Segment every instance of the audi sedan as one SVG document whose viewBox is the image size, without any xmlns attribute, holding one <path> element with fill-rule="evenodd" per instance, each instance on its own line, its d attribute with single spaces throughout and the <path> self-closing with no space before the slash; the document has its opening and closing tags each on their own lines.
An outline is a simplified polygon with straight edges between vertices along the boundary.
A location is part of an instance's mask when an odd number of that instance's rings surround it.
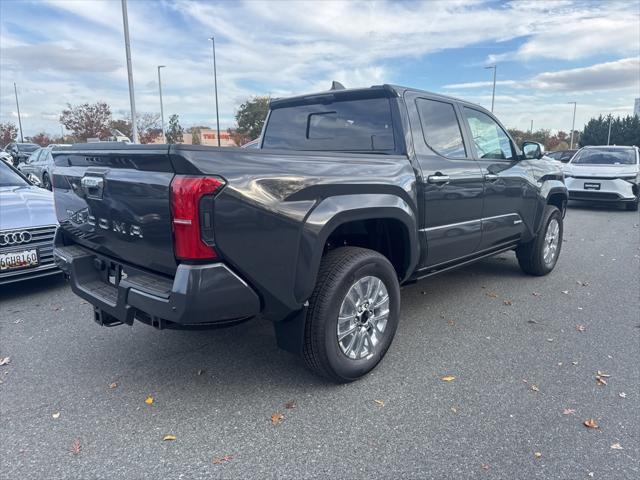
<svg viewBox="0 0 640 480">
<path fill-rule="evenodd" d="M 0 285 L 28 279 L 61 273 L 53 263 L 53 240 L 57 225 L 52 193 L 44 189 L 34 186 L 19 172 L 14 167 L 0 161 Z"/>
</svg>

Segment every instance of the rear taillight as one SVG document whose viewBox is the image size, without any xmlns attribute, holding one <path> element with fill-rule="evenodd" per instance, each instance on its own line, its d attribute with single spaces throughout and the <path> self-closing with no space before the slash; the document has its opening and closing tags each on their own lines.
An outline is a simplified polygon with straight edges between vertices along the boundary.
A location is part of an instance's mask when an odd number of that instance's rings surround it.
<svg viewBox="0 0 640 480">
<path fill-rule="evenodd" d="M 213 245 L 213 197 L 225 184 L 224 180 L 217 177 L 197 177 L 176 175 L 171 184 L 171 204 L 175 255 L 177 259 L 186 260 L 214 259 L 218 257 Z"/>
</svg>

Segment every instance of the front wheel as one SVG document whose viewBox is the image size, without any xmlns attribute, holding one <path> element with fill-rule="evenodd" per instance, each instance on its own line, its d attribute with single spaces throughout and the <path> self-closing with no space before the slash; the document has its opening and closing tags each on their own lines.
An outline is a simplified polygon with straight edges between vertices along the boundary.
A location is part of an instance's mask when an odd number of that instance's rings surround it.
<svg viewBox="0 0 640 480">
<path fill-rule="evenodd" d="M 518 247 L 516 253 L 520 267 L 527 274 L 538 276 L 542 276 L 551 272 L 556 265 L 562 245 L 563 231 L 563 219 L 560 210 L 556 207 L 551 205 L 547 205 L 544 210 L 541 229 L 537 236 L 531 241 Z"/>
<path fill-rule="evenodd" d="M 309 301 L 309 307 L 306 319 L 303 358 L 308 368 L 321 375 L 334 381 L 343 383 L 353 381 L 367 374 L 382 360 L 392 341 L 398 324 L 400 307 L 400 291 L 396 271 L 388 260 L 378 252 L 358 247 L 344 247 L 329 252 L 323 258 L 314 291 Z"/>
</svg>

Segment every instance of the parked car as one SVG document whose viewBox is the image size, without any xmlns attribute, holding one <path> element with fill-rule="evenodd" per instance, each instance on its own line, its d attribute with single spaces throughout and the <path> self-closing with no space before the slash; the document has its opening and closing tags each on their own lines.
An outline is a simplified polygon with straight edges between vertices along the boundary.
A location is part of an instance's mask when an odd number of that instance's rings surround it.
<svg viewBox="0 0 640 480">
<path fill-rule="evenodd" d="M 568 163 L 577 151 L 575 148 L 570 150 L 552 151 L 544 154 L 547 156 L 562 163 Z"/>
<path fill-rule="evenodd" d="M 13 160 L 13 165 L 16 166 L 21 162 L 25 161 L 35 150 L 39 148 L 39 145 L 32 143 L 28 143 L 12 142 L 5 147 L 5 151 L 10 154 Z"/>
<path fill-rule="evenodd" d="M 640 165 L 640 157 L 638 147 L 632 146 L 588 146 L 579 150 L 569 163 L 564 169 L 566 182 L 571 200 L 622 203 L 628 210 L 637 211 L 639 203 Z"/>
<path fill-rule="evenodd" d="M 499 121 L 488 110 L 464 101 L 408 88 L 385 85 L 362 89 L 338 90 L 271 101 L 260 151 L 182 145 L 77 144 L 68 152 L 55 152 L 54 189 L 60 227 L 56 237 L 55 262 L 69 274 L 73 291 L 94 305 L 94 319 L 101 325 L 133 324 L 134 319 L 158 328 L 198 328 L 228 325 L 259 314 L 274 323 L 277 341 L 282 348 L 300 354 L 309 368 L 337 382 L 353 381 L 373 369 L 384 356 L 393 339 L 400 316 L 400 286 L 507 250 L 515 250 L 522 270 L 530 275 L 546 275 L 554 269 L 561 249 L 567 192 L 560 167 L 543 158 L 544 149 L 539 143 L 525 142 L 521 153 Z"/>
<path fill-rule="evenodd" d="M 0 150 L 0 160 L 1 160 L 12 165 L 13 165 L 13 159 L 11 155 L 3 150 Z"/>
<path fill-rule="evenodd" d="M 52 184 L 51 182 L 53 166 L 54 166 L 53 159 L 51 152 L 57 149 L 69 148 L 71 145 L 49 145 L 51 146 L 39 148 L 30 155 L 26 161 L 18 165 L 18 169 L 27 177 L 38 185 L 48 190 L 52 190 Z"/>
<path fill-rule="evenodd" d="M 61 273 L 53 262 L 53 240 L 57 224 L 52 193 L 32 185 L 16 168 L 0 161 L 0 285 L 28 279 Z"/>
</svg>

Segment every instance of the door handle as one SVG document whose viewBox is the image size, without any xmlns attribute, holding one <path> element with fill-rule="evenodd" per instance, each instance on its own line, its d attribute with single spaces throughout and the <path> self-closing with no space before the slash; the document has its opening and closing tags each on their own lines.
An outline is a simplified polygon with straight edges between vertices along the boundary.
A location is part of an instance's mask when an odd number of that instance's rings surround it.
<svg viewBox="0 0 640 480">
<path fill-rule="evenodd" d="M 488 173 L 490 174 L 485 174 L 484 177 L 485 180 L 490 182 L 494 182 L 500 178 L 499 176 L 500 175 Z"/>
<path fill-rule="evenodd" d="M 450 179 L 449 175 L 444 175 L 439 172 L 436 173 L 436 174 L 428 176 L 427 181 L 432 184 L 441 184 L 448 183 Z"/>
</svg>

